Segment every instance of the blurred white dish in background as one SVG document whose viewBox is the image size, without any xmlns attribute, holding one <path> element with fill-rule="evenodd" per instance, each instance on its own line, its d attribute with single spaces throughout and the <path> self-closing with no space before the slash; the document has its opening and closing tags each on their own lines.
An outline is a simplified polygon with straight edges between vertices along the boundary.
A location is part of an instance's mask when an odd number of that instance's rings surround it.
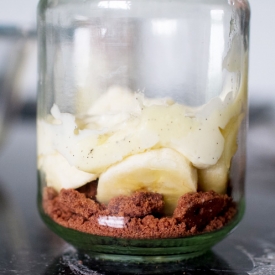
<svg viewBox="0 0 275 275">
<path fill-rule="evenodd" d="M 30 74 L 36 83 L 36 60 L 34 61 L 30 67 L 31 56 L 35 55 L 36 58 L 36 34 L 34 30 L 27 30 L 14 26 L 4 25 L 0 25 L 0 142 L 2 141 L 5 134 L 5 129 L 11 119 L 20 109 L 23 102 L 23 98 L 27 98 L 22 91 L 27 90 L 33 90 L 34 96 L 37 89 L 33 88 L 29 89 L 30 86 L 27 81 L 27 74 L 31 71 L 27 68 L 32 68 L 35 72 Z"/>
</svg>

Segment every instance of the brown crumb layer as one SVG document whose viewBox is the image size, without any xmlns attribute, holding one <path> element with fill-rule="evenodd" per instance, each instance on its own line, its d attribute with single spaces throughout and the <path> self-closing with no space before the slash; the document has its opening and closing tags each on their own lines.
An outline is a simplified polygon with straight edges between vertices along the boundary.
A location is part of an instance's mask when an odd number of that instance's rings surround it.
<svg viewBox="0 0 275 275">
<path fill-rule="evenodd" d="M 121 216 L 132 217 L 143 217 L 147 215 L 154 214 L 162 214 L 164 205 L 163 197 L 161 194 L 149 192 L 135 192 L 132 196 L 119 196 L 111 199 L 108 205 L 108 209 L 112 215 L 117 214 Z"/>
<path fill-rule="evenodd" d="M 45 213 L 51 217 L 55 222 L 65 227 L 92 234 L 104 236 L 141 239 L 168 238 L 175 238 L 193 235 L 220 229 L 234 217 L 236 213 L 236 207 L 231 198 L 226 195 L 220 195 L 212 191 L 206 192 L 189 193 L 184 195 L 180 198 L 177 206 L 172 217 L 166 217 L 162 216 L 164 204 L 162 195 L 156 193 L 144 192 L 136 192 L 128 197 L 122 195 L 112 199 L 107 206 L 99 203 L 94 200 L 94 192 L 91 196 L 91 188 L 88 186 L 85 194 L 85 189 L 78 190 L 70 189 L 62 189 L 59 194 L 50 187 L 45 187 L 43 195 L 43 206 Z"/>
<path fill-rule="evenodd" d="M 210 192 L 205 192 L 193 193 L 183 196 L 179 199 L 177 207 L 174 212 L 174 217 L 180 221 L 185 222 L 188 228 L 196 227 L 199 230 L 203 230 L 215 217 L 220 216 L 224 213 L 224 209 L 227 209 L 227 207 L 231 202 L 231 198 L 226 195 L 222 195 L 218 194 L 213 191 L 208 191 Z"/>
</svg>

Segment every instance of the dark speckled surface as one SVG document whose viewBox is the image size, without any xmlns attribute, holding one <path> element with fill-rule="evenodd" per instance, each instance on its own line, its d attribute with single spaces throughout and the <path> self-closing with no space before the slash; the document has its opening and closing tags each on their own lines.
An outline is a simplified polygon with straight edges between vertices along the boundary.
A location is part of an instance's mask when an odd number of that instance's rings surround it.
<svg viewBox="0 0 275 275">
<path fill-rule="evenodd" d="M 95 262 L 91 268 L 84 255 L 79 255 L 69 246 L 47 229 L 38 215 L 36 204 L 36 194 L 37 190 L 36 177 L 36 147 L 35 120 L 26 121 L 18 121 L 11 125 L 6 140 L 0 148 L 0 274 L 60 275 L 65 274 L 118 274 L 114 267 L 113 272 L 104 272 Z M 275 275 L 275 148 L 274 144 L 275 136 L 275 117 L 264 105 L 263 108 L 252 108 L 250 112 L 251 119 L 248 143 L 248 164 L 246 184 L 246 214 L 238 228 L 228 237 L 212 249 L 208 254 L 181 264 L 181 271 L 176 273 L 172 271 L 168 274 L 201 274 L 206 275 L 210 274 L 267 275 Z M 138 270 L 136 274 L 149 274 L 147 268 Z"/>
</svg>

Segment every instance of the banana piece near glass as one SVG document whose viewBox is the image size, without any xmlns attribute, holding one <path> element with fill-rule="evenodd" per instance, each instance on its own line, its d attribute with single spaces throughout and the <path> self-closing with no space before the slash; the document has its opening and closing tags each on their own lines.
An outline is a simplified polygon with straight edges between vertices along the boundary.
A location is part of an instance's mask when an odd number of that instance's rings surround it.
<svg viewBox="0 0 275 275">
<path fill-rule="evenodd" d="M 112 166 L 106 172 L 102 173 L 99 179 L 97 193 L 97 199 L 99 202 L 107 204 L 111 198 L 121 195 L 130 195 L 136 191 L 143 191 L 159 193 L 163 195 L 165 205 L 164 208 L 164 213 L 167 215 L 172 215 L 179 199 L 183 194 L 191 192 L 196 192 L 197 188 L 197 171 L 185 157 L 172 149 L 166 148 L 162 148 L 130 156 L 119 163 Z"/>
<path fill-rule="evenodd" d="M 226 129 L 220 129 L 225 141 L 224 150 L 221 157 L 216 164 L 206 169 L 198 169 L 198 183 L 200 191 L 208 191 L 212 190 L 220 194 L 226 193 L 228 183 L 230 167 L 232 158 L 235 154 L 238 148 L 237 140 L 238 132 L 240 126 L 244 116 L 242 113 L 242 115 L 233 117 L 229 122 L 225 128 Z"/>
<path fill-rule="evenodd" d="M 71 188 L 76 189 L 90 182 L 95 180 L 98 176 L 94 174 L 84 172 L 70 165 L 64 157 L 58 153 L 47 155 L 39 156 L 39 165 L 40 169 L 44 172 L 47 184 L 47 186 L 52 187 L 58 192 L 63 188 L 67 189 Z"/>
</svg>

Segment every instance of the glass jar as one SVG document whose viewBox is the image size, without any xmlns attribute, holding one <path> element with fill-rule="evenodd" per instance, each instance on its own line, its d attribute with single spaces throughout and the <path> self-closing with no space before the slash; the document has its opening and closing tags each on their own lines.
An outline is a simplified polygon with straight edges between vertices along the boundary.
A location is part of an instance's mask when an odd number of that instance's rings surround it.
<svg viewBox="0 0 275 275">
<path fill-rule="evenodd" d="M 41 216 L 47 225 L 62 238 L 94 259 L 139 263 L 153 263 L 174 262 L 200 255 L 227 235 L 239 223 L 244 211 L 244 186 L 247 113 L 247 95 L 249 28 L 250 9 L 247 0 L 114 0 L 108 1 L 80 0 L 41 0 L 38 9 L 39 82 L 37 127 L 38 131 L 38 164 L 39 186 L 38 204 Z"/>
</svg>

